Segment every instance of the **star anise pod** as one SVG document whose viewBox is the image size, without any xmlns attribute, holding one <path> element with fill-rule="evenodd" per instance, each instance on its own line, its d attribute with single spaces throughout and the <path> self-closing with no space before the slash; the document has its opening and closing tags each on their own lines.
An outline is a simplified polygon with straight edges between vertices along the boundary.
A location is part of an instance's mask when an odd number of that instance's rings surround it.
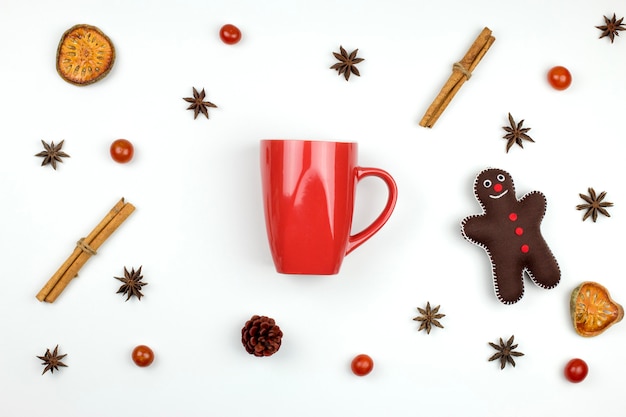
<svg viewBox="0 0 626 417">
<path fill-rule="evenodd" d="M 193 97 L 183 98 L 186 102 L 191 103 L 187 109 L 188 110 L 194 110 L 194 121 L 200 113 L 206 116 L 207 120 L 209 118 L 208 107 L 217 108 L 217 106 L 209 101 L 205 101 L 206 94 L 203 88 L 199 94 L 194 86 L 193 89 Z"/>
<path fill-rule="evenodd" d="M 45 158 L 42 162 L 41 167 L 49 164 L 56 170 L 57 162 L 63 162 L 62 158 L 71 156 L 61 150 L 64 142 L 64 139 L 56 145 L 52 142 L 48 144 L 42 140 L 41 141 L 45 150 L 36 154 L 35 156 Z"/>
<path fill-rule="evenodd" d="M 140 289 L 148 283 L 142 282 L 143 277 L 141 274 L 142 267 L 140 266 L 136 272 L 133 267 L 130 272 L 124 266 L 124 277 L 113 277 L 116 279 L 124 283 L 118 290 L 117 293 L 122 293 L 127 296 L 126 302 L 133 296 L 137 297 L 140 300 L 143 295 Z"/>
<path fill-rule="evenodd" d="M 341 45 L 340 47 L 340 53 L 333 52 L 333 54 L 339 62 L 331 66 L 330 69 L 334 69 L 338 71 L 338 75 L 343 74 L 346 81 L 348 81 L 351 74 L 355 74 L 356 76 L 360 76 L 360 72 L 355 65 L 365 60 L 361 58 L 356 58 L 357 52 L 358 54 L 358 49 L 356 49 L 349 54 L 347 52 Z"/>
<path fill-rule="evenodd" d="M 516 124 L 511 114 L 508 112 L 508 117 L 510 126 L 505 126 L 501 127 L 508 133 L 502 137 L 508 140 L 506 148 L 506 152 L 508 153 L 509 149 L 516 143 L 523 148 L 523 139 L 534 143 L 534 140 L 526 133 L 532 128 L 523 128 L 524 119 Z"/>
<path fill-rule="evenodd" d="M 51 353 L 49 348 L 43 356 L 38 356 L 36 357 L 43 361 L 41 365 L 47 365 L 42 373 L 42 375 L 49 371 L 54 374 L 54 370 L 59 370 L 58 366 L 59 367 L 66 367 L 68 366 L 61 361 L 67 354 L 59 355 L 58 352 L 58 344 Z"/>
<path fill-rule="evenodd" d="M 606 195 L 604 191 L 598 196 L 593 188 L 588 188 L 589 197 L 583 194 L 578 194 L 587 204 L 581 204 L 576 206 L 577 210 L 587 210 L 583 217 L 583 221 L 584 221 L 591 216 L 593 221 L 596 222 L 599 212 L 605 216 L 610 217 L 610 215 L 605 208 L 613 206 L 613 203 L 603 201 Z"/>
<path fill-rule="evenodd" d="M 428 301 L 425 309 L 417 307 L 417 310 L 422 314 L 414 318 L 412 320 L 421 322 L 418 332 L 425 329 L 428 335 L 429 334 L 433 325 L 440 328 L 444 328 L 438 320 L 446 316 L 444 314 L 438 313 L 440 308 L 439 305 L 431 309 L 430 303 Z"/>
<path fill-rule="evenodd" d="M 489 358 L 489 361 L 500 360 L 500 369 L 504 369 L 507 363 L 511 364 L 514 368 L 516 364 L 513 358 L 514 357 L 524 356 L 524 354 L 515 350 L 519 344 L 513 344 L 514 336 L 512 335 L 505 344 L 502 338 L 499 339 L 499 345 L 489 342 L 490 346 L 497 350 L 497 352 Z"/>
<path fill-rule="evenodd" d="M 626 30 L 626 28 L 623 23 L 623 17 L 618 20 L 616 18 L 616 14 L 614 13 L 611 19 L 610 19 L 603 15 L 605 21 L 605 25 L 597 26 L 595 27 L 603 31 L 603 32 L 599 38 L 600 39 L 608 36 L 612 44 L 613 43 L 615 36 L 619 36 L 619 31 Z"/>
</svg>

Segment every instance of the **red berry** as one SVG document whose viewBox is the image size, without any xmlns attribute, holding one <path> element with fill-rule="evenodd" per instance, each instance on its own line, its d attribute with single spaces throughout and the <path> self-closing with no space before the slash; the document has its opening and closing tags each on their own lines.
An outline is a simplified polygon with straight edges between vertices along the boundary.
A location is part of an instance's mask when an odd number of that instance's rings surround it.
<svg viewBox="0 0 626 417">
<path fill-rule="evenodd" d="M 154 358 L 154 354 L 152 350 L 147 346 L 143 345 L 139 345 L 134 348 L 132 355 L 132 359 L 138 367 L 146 367 L 152 364 Z"/>
<path fill-rule="evenodd" d="M 119 163 L 126 163 L 130 161 L 133 157 L 134 153 L 134 148 L 131 142 L 125 139 L 117 139 L 111 144 L 110 151 L 111 156 L 113 160 Z"/>
<path fill-rule="evenodd" d="M 220 37 L 223 42 L 227 44 L 232 45 L 238 43 L 241 39 L 241 31 L 235 26 L 231 24 L 225 24 L 220 30 Z"/>
<path fill-rule="evenodd" d="M 588 367 L 585 361 L 578 358 L 576 358 L 569 361 L 566 365 L 564 369 L 564 374 L 566 378 L 569 382 L 578 383 L 584 380 L 588 373 Z"/>
<path fill-rule="evenodd" d="M 359 354 L 352 360 L 351 367 L 353 373 L 358 376 L 364 376 L 368 374 L 372 371 L 374 365 L 371 357 L 365 354 Z"/>
<path fill-rule="evenodd" d="M 572 81 L 572 77 L 568 69 L 562 66 L 555 66 L 549 70 L 547 77 L 549 82 L 552 87 L 558 90 L 562 90 L 567 89 L 570 85 Z"/>
</svg>

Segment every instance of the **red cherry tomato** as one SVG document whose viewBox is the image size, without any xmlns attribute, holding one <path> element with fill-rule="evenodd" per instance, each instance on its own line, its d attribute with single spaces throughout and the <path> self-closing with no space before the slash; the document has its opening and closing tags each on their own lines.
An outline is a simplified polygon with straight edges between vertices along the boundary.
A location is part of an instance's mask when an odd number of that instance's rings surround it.
<svg viewBox="0 0 626 417">
<path fill-rule="evenodd" d="M 588 366 L 584 360 L 576 358 L 569 361 L 566 365 L 564 369 L 564 374 L 567 380 L 574 383 L 578 383 L 584 380 L 588 373 Z"/>
<path fill-rule="evenodd" d="M 554 89 L 561 90 L 567 89 L 570 85 L 572 81 L 572 77 L 568 69 L 562 66 L 555 66 L 548 71 L 547 77 L 550 84 Z"/>
<path fill-rule="evenodd" d="M 374 365 L 373 361 L 371 357 L 365 354 L 359 354 L 352 360 L 351 367 L 353 373 L 358 376 L 364 376 L 368 374 L 372 371 Z"/>
<path fill-rule="evenodd" d="M 152 350 L 148 346 L 142 345 L 137 345 L 134 349 L 132 353 L 132 359 L 138 367 L 146 367 L 153 363 L 154 358 L 154 354 Z"/>
<path fill-rule="evenodd" d="M 220 30 L 220 37 L 223 42 L 227 44 L 232 45 L 238 43 L 241 39 L 241 31 L 235 26 L 231 24 L 225 24 Z"/>
<path fill-rule="evenodd" d="M 131 142 L 125 139 L 117 139 L 111 144 L 110 151 L 111 156 L 113 160 L 119 163 L 126 163 L 130 161 L 133 157 L 134 153 L 134 148 Z"/>
</svg>

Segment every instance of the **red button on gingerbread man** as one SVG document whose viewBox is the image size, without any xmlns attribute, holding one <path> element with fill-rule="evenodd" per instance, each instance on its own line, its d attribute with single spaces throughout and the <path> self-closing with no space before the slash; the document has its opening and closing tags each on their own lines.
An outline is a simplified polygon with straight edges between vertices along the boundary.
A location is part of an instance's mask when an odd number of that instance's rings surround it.
<svg viewBox="0 0 626 417">
<path fill-rule="evenodd" d="M 514 185 L 510 174 L 500 169 L 487 169 L 478 174 L 474 184 L 474 194 L 484 210 L 483 214 L 466 217 L 462 222 L 462 233 L 467 240 L 485 249 L 491 261 L 494 286 L 498 299 L 505 304 L 513 304 L 522 298 L 524 291 L 523 275 L 525 271 L 536 285 L 548 289 L 555 287 L 560 282 L 560 270 L 557 262 L 541 234 L 540 225 L 546 210 L 546 200 L 544 195 L 537 191 L 530 192 L 518 200 L 515 195 Z"/>
</svg>

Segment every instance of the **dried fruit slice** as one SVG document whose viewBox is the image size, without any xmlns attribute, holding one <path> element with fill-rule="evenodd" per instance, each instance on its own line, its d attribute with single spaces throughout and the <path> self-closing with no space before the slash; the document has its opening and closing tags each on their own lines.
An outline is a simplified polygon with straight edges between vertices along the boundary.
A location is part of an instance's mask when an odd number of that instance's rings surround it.
<svg viewBox="0 0 626 417">
<path fill-rule="evenodd" d="M 111 41 L 101 30 L 96 27 L 85 24 L 80 24 L 72 27 L 64 33 L 58 46 L 56 64 L 57 71 L 64 80 L 74 85 L 83 86 L 96 82 L 106 76 L 113 66 L 115 59 L 115 50 Z"/>
<path fill-rule="evenodd" d="M 595 282 L 588 281 L 581 284 L 573 290 L 570 301 L 570 311 L 576 332 L 582 336 L 586 337 L 597 336 L 614 324 L 622 320 L 624 313 L 622 306 L 614 301 L 605 287 Z"/>
</svg>

